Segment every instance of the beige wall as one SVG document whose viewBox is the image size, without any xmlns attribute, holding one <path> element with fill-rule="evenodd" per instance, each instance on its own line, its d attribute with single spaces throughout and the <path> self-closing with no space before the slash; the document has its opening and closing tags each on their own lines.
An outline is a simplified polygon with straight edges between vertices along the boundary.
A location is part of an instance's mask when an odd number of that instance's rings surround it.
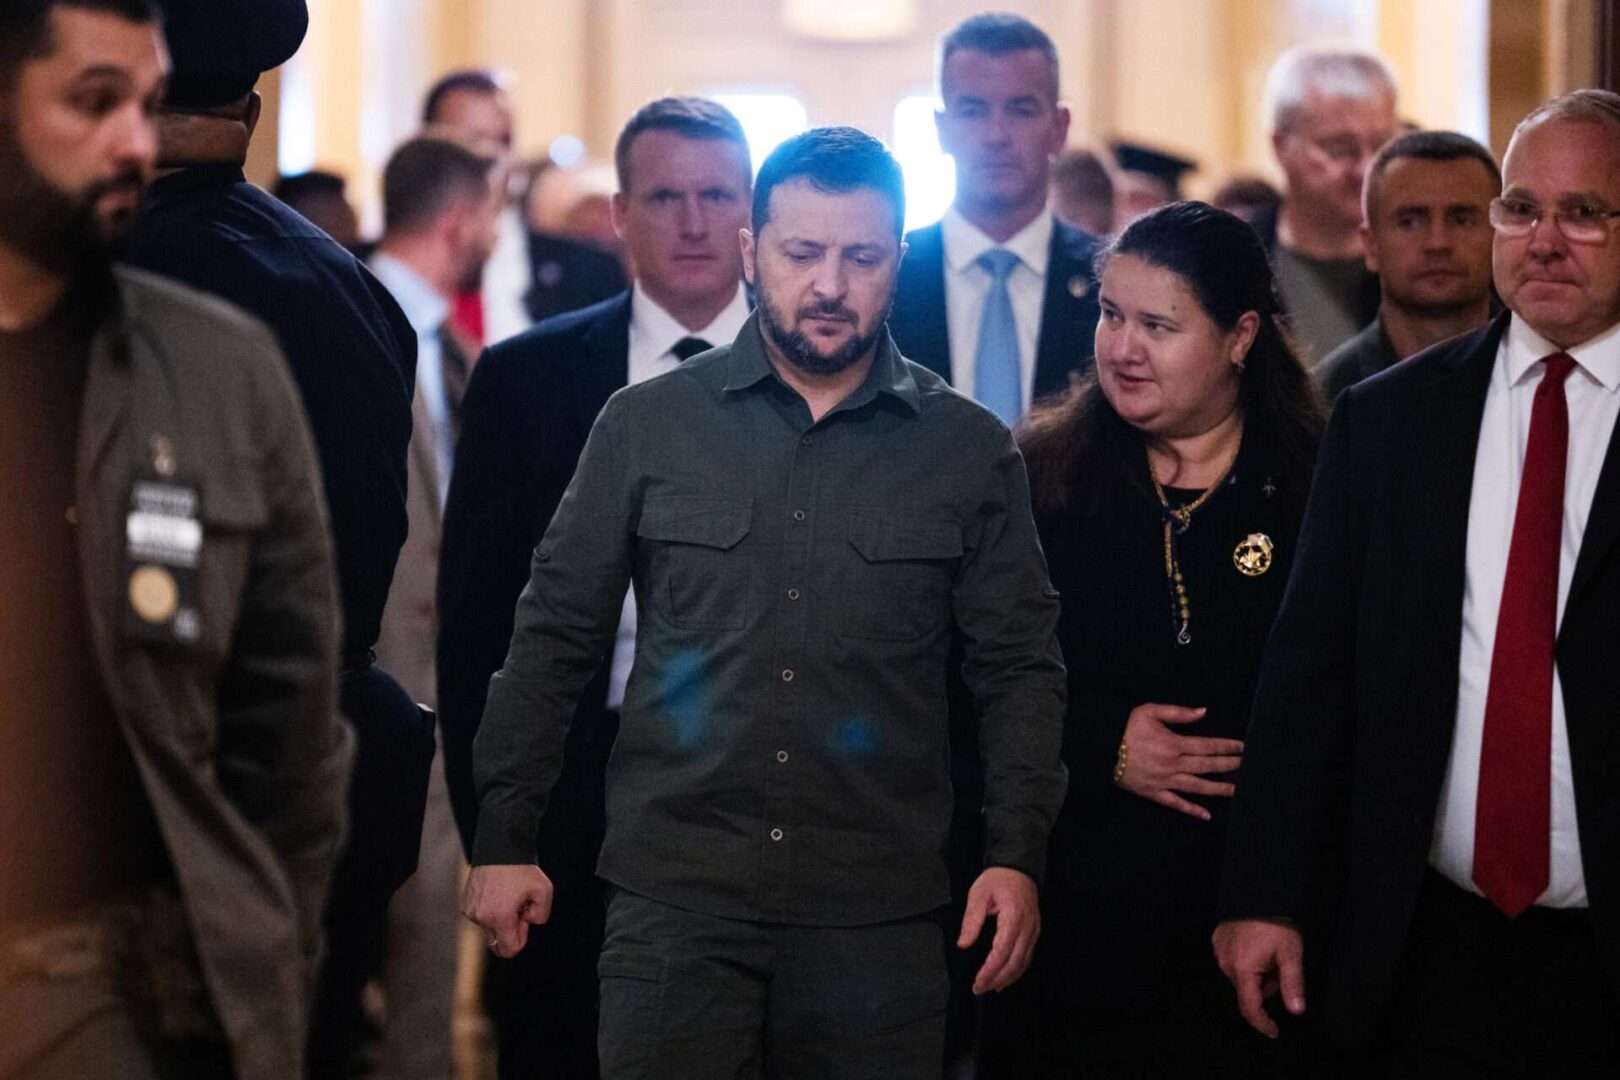
<svg viewBox="0 0 1620 1080">
<path fill-rule="evenodd" d="M 349 174 L 357 195 L 368 194 L 390 146 L 414 127 L 421 94 L 435 77 L 451 67 L 478 64 L 504 68 L 513 76 L 521 153 L 538 155 L 557 134 L 578 134 L 596 156 L 607 156 L 619 125 L 638 104 L 660 94 L 746 88 L 791 91 L 804 100 L 812 123 L 852 123 L 889 138 L 895 101 L 932 85 L 935 42 L 957 20 L 985 6 L 981 0 L 917 0 L 915 29 L 901 39 L 869 44 L 831 44 L 800 37 L 781 25 L 781 0 L 311 0 L 312 33 L 296 62 L 309 89 L 316 160 Z M 1279 50 L 1289 44 L 1326 37 L 1376 46 L 1388 55 L 1403 85 L 1402 114 L 1427 126 L 1456 127 L 1493 138 L 1538 97 L 1578 74 L 1592 0 L 999 0 L 996 6 L 1028 15 L 1049 29 L 1064 59 L 1063 91 L 1075 110 L 1075 141 L 1117 135 L 1187 154 L 1205 164 L 1190 190 L 1202 194 L 1232 170 L 1273 172 L 1260 101 L 1266 68 Z"/>
</svg>

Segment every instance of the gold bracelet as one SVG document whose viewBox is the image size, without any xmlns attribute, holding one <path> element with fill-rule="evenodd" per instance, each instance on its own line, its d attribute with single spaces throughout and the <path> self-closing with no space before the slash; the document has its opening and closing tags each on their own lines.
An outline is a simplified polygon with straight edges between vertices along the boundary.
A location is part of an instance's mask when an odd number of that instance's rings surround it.
<svg viewBox="0 0 1620 1080">
<path fill-rule="evenodd" d="M 1116 760 L 1113 771 L 1113 780 L 1116 785 L 1122 784 L 1128 765 L 1128 748 L 1126 740 L 1122 738 L 1118 748 Z"/>
</svg>

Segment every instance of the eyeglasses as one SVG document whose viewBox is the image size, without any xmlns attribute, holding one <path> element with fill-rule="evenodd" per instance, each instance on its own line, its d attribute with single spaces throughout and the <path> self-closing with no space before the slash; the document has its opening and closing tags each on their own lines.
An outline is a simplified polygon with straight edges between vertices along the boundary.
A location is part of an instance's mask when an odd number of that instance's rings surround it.
<svg viewBox="0 0 1620 1080">
<path fill-rule="evenodd" d="M 1300 135 L 1301 140 L 1320 158 L 1336 166 L 1351 166 L 1371 159 L 1388 140 L 1388 136 L 1382 136 L 1364 141 L 1348 135 L 1331 136 L 1323 139 L 1314 139 Z"/>
<path fill-rule="evenodd" d="M 1574 204 L 1550 211 L 1528 200 L 1496 198 L 1489 205 L 1489 219 L 1493 228 L 1504 236 L 1519 237 L 1529 235 L 1543 218 L 1550 214 L 1557 228 L 1569 242 L 1598 245 L 1608 239 L 1608 221 L 1620 216 L 1620 210 L 1605 210 L 1589 204 Z"/>
</svg>

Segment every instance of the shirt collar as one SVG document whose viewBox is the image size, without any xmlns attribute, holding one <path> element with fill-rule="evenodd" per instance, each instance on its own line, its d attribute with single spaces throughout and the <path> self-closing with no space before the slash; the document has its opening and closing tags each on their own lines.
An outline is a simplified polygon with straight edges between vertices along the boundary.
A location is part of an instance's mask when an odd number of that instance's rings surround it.
<svg viewBox="0 0 1620 1080">
<path fill-rule="evenodd" d="M 862 385 L 837 407 L 837 412 L 859 407 L 880 394 L 886 394 L 900 401 L 914 414 L 920 412 L 920 394 L 915 378 L 901 358 L 885 325 L 872 365 Z M 767 355 L 758 313 L 754 312 L 747 320 L 731 347 L 724 391 L 731 392 L 746 390 L 770 378 L 781 381 Z"/>
<path fill-rule="evenodd" d="M 688 330 L 646 293 L 638 281 L 632 286 L 631 315 L 632 334 L 655 350 L 651 355 L 660 357 L 670 352 L 677 343 L 688 337 L 700 338 L 716 346 L 733 341 L 742 329 L 749 316 L 747 300 L 740 282 L 731 300 L 707 326 L 695 331 Z"/>
<path fill-rule="evenodd" d="M 1510 384 L 1517 385 L 1525 378 L 1538 362 L 1551 353 L 1562 351 L 1570 355 L 1581 369 L 1610 393 L 1620 392 L 1620 322 L 1576 347 L 1561 350 L 1515 315 L 1510 318 L 1506 339 L 1507 372 Z"/>
<path fill-rule="evenodd" d="M 370 262 L 372 272 L 394 297 L 418 336 L 433 334 L 438 331 L 450 314 L 450 304 L 415 270 L 395 257 L 380 252 L 373 255 Z"/>
<path fill-rule="evenodd" d="M 1011 251 L 1038 276 L 1044 277 L 1047 271 L 1054 228 L 1054 218 L 1049 208 L 1045 208 L 1027 225 L 1004 243 L 998 244 L 952 206 L 941 221 L 944 252 L 947 264 L 953 272 L 959 273 L 972 266 L 985 251 L 999 247 Z"/>
</svg>

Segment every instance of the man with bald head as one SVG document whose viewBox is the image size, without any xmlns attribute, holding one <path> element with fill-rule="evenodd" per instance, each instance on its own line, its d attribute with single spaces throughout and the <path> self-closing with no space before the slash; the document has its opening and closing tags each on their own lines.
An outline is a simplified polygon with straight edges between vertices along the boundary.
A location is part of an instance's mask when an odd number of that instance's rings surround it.
<svg viewBox="0 0 1620 1080">
<path fill-rule="evenodd" d="M 1333 1041 L 1352 1054 L 1357 1075 L 1614 1076 L 1620 1055 L 1620 799 L 1612 782 L 1620 757 L 1613 731 L 1620 681 L 1614 646 L 1620 599 L 1620 247 L 1620 94 L 1586 89 L 1549 101 L 1520 122 L 1506 153 L 1502 195 L 1490 203 L 1495 285 L 1508 310 L 1481 330 L 1439 345 L 1341 394 L 1325 440 L 1290 585 L 1263 668 L 1230 835 L 1216 951 L 1253 1026 L 1277 1034 L 1262 997 L 1278 987 L 1289 1013 L 1304 1013 L 1308 996 Z"/>
</svg>

